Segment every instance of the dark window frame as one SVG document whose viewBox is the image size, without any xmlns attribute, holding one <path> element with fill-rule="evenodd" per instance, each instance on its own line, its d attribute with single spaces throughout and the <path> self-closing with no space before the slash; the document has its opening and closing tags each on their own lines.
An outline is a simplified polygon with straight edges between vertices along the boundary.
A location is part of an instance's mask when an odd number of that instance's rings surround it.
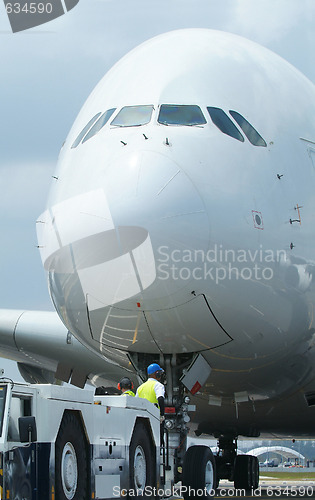
<svg viewBox="0 0 315 500">
<path fill-rule="evenodd" d="M 266 142 L 263 138 L 251 124 L 250 122 L 239 113 L 233 110 L 229 110 L 230 114 L 242 130 L 250 143 L 255 146 L 258 147 L 267 147 L 267 143 Z"/>
<path fill-rule="evenodd" d="M 210 116 L 212 123 L 223 133 L 241 142 L 245 141 L 244 137 L 223 109 L 217 107 L 207 106 L 207 110 Z"/>
</svg>

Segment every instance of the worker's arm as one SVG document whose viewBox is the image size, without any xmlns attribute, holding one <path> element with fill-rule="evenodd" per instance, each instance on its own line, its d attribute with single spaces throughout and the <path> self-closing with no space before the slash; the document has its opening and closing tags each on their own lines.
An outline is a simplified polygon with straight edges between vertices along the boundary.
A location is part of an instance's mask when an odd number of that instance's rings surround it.
<svg viewBox="0 0 315 500">
<path fill-rule="evenodd" d="M 160 415 L 163 416 L 164 416 L 165 410 L 165 403 L 164 398 L 165 397 L 161 396 L 158 398 L 158 402 L 160 410 Z"/>
<path fill-rule="evenodd" d="M 165 394 L 165 389 L 164 385 L 157 381 L 154 388 L 157 400 L 159 405 L 160 411 L 161 424 L 162 422 L 163 424 L 165 417 L 164 418 L 165 409 L 165 402 L 164 398 Z"/>
</svg>

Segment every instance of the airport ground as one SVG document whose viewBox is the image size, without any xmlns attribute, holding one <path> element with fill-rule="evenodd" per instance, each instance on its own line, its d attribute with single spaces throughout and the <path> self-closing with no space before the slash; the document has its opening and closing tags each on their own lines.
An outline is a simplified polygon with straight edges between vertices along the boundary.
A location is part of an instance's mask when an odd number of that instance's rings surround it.
<svg viewBox="0 0 315 500">
<path fill-rule="evenodd" d="M 260 478 L 259 487 L 255 490 L 250 491 L 240 490 L 236 490 L 232 482 L 225 480 L 221 480 L 219 487 L 211 496 L 216 499 L 240 498 L 247 498 L 245 499 L 255 498 L 263 500 L 271 499 L 308 498 L 315 498 L 315 468 L 305 469 L 291 472 L 281 470 L 269 472 L 270 471 L 260 471 Z M 183 500 L 183 497 L 178 494 L 168 500 Z M 198 500 L 198 491 L 195 495 L 191 494 L 189 498 Z"/>
<path fill-rule="evenodd" d="M 259 498 L 263 499 L 274 498 L 315 498 L 315 469 L 304 468 L 302 469 L 289 471 L 285 470 L 260 470 L 260 480 L 258 489 L 249 492 L 239 491 L 235 490 L 232 482 L 222 480 L 215 498 L 229 497 L 254 498 Z"/>
</svg>

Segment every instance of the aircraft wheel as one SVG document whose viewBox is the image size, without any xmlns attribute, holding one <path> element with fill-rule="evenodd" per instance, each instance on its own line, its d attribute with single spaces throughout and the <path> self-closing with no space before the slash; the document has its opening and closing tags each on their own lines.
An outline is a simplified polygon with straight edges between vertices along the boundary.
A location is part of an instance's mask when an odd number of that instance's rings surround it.
<svg viewBox="0 0 315 500">
<path fill-rule="evenodd" d="M 251 486 L 251 463 L 250 456 L 246 455 L 239 455 L 235 458 L 234 471 L 234 485 L 236 489 L 242 489 L 249 490 Z"/>
<path fill-rule="evenodd" d="M 252 462 L 251 468 L 252 472 L 252 487 L 253 489 L 257 489 L 259 485 L 259 461 L 257 457 L 255 456 L 251 456 Z"/>
<path fill-rule="evenodd" d="M 57 437 L 55 447 L 55 484 L 56 500 L 85 500 L 87 497 L 86 493 L 87 489 L 87 454 L 85 441 L 79 421 L 73 413 L 65 413 Z"/>
<path fill-rule="evenodd" d="M 249 455 L 238 455 L 235 460 L 234 471 L 234 485 L 236 489 L 246 489 L 244 490 L 256 489 L 258 488 L 259 480 L 259 463 L 257 457 Z"/>
<path fill-rule="evenodd" d="M 154 486 L 155 470 L 154 463 L 155 465 L 155 457 L 151 449 L 149 435 L 143 423 L 137 423 L 132 438 L 129 450 L 129 486 L 130 496 L 133 498 L 142 498 L 146 494 L 140 492 L 145 492 L 145 488 L 149 486 Z"/>
<path fill-rule="evenodd" d="M 183 464 L 183 472 L 182 483 L 186 490 L 183 495 L 185 500 L 190 498 L 190 496 L 200 496 L 202 497 L 213 496 L 213 490 L 217 487 L 215 459 L 209 447 L 205 446 L 192 446 L 186 451 Z M 191 491 L 191 495 L 189 495 L 189 487 Z"/>
</svg>

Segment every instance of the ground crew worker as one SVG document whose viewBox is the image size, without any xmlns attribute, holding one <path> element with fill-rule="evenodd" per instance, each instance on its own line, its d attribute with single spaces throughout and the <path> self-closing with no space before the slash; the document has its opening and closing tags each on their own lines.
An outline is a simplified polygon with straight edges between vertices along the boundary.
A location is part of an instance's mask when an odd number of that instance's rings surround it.
<svg viewBox="0 0 315 500">
<path fill-rule="evenodd" d="M 165 404 L 164 400 L 165 398 L 165 387 L 160 381 L 164 372 L 164 371 L 157 363 L 153 363 L 147 367 L 148 380 L 138 387 L 137 391 L 136 396 L 146 399 L 154 404 L 159 407 L 160 411 L 161 431 L 161 443 L 163 443 L 164 424 L 165 416 L 164 418 Z"/>
<path fill-rule="evenodd" d="M 132 381 L 127 377 L 123 377 L 118 384 L 118 391 L 119 389 L 122 393 L 122 395 L 126 395 L 135 396 L 135 394 L 133 391 L 134 387 Z"/>
</svg>

